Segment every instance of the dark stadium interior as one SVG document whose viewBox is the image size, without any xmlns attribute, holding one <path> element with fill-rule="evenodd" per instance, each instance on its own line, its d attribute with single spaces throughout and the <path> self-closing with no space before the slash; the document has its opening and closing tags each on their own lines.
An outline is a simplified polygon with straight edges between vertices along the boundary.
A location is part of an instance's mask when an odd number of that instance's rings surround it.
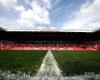
<svg viewBox="0 0 100 80">
<path fill-rule="evenodd" d="M 42 46 L 55 46 L 53 47 L 62 46 L 66 47 L 70 46 L 74 46 L 74 47 L 76 46 L 84 48 L 90 47 L 94 49 L 95 49 L 95 45 L 99 45 L 100 47 L 99 43 L 100 45 L 100 33 L 99 31 L 91 33 L 83 32 L 42 32 L 44 31 L 40 32 L 12 32 L 0 31 L 0 43 L 2 46 L 1 45 L 1 49 L 2 47 L 7 49 L 13 47 L 17 45 L 18 46 L 39 46 L 37 47 Z"/>
<path fill-rule="evenodd" d="M 52 41 L 65 41 L 69 43 L 69 42 L 74 43 L 87 43 L 85 42 L 92 43 L 99 43 L 100 39 L 100 32 L 89 33 L 85 33 L 79 32 L 81 33 L 77 32 L 79 33 L 75 32 L 0 32 L 0 40 L 9 40 L 7 41 L 11 40 L 9 41 L 20 42 L 18 43 L 22 42 L 21 43 L 28 41 L 49 41 L 47 42 Z"/>
</svg>

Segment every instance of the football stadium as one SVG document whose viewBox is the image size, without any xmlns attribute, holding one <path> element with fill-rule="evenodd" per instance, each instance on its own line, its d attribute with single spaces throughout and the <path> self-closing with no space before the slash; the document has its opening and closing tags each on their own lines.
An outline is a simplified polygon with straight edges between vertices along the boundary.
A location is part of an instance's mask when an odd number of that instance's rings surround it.
<svg viewBox="0 0 100 80">
<path fill-rule="evenodd" d="M 100 0 L 0 0 L 0 80 L 100 80 Z"/>
<path fill-rule="evenodd" d="M 99 30 L 94 32 L 69 32 L 49 31 L 43 31 L 23 32 L 18 31 L 14 32 L 11 32 L 3 30 L 0 30 L 0 37 L 1 35 L 0 42 L 0 67 L 1 73 L 0 71 L 1 80 L 18 80 L 16 79 L 23 80 L 67 80 L 99 80 L 100 78 L 100 74 L 99 76 L 100 70 L 100 46 L 100 32 Z M 37 77 L 32 77 L 32 76 L 36 76 Z"/>
</svg>

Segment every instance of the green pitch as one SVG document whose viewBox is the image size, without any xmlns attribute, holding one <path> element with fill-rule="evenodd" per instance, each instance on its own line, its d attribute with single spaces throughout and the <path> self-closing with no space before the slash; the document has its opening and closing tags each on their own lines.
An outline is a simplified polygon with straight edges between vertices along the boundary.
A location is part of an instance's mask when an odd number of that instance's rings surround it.
<svg viewBox="0 0 100 80">
<path fill-rule="evenodd" d="M 100 51 L 53 51 L 53 53 L 59 65 L 59 67 L 62 71 L 62 74 L 65 75 L 69 75 L 80 74 L 84 74 L 85 72 L 89 72 L 100 73 Z"/>
<path fill-rule="evenodd" d="M 45 56 L 47 51 L 0 51 L 0 70 L 3 71 L 11 71 L 12 73 L 16 73 L 17 71 L 21 71 L 23 74 L 23 72 L 27 73 L 27 74 L 31 72 L 33 76 L 34 75 L 34 73 L 35 75 L 38 70 L 44 57 Z"/>
<path fill-rule="evenodd" d="M 62 74 L 65 75 L 83 74 L 85 72 L 89 72 L 100 73 L 100 51 L 69 51 L 65 50 L 67 51 L 52 51 L 53 54 L 58 63 L 59 67 L 62 71 Z M 0 71 L 11 71 L 13 73 L 17 73 L 17 71 L 25 72 L 26 73 L 30 73 L 31 71 L 32 75 L 35 75 L 38 71 L 42 61 L 45 56 L 47 52 L 48 51 L 36 51 L 32 50 L 34 51 L 0 51 Z"/>
</svg>

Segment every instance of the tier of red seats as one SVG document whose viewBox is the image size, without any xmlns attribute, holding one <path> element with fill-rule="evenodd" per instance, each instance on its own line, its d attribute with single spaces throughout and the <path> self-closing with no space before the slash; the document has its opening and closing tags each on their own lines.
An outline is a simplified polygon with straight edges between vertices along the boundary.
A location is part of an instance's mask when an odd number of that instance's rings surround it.
<svg viewBox="0 0 100 80">
<path fill-rule="evenodd" d="M 36 46 L 32 45 L 34 46 L 24 45 L 25 46 L 21 45 L 13 45 L 5 44 L 1 44 L 0 46 L 0 50 L 50 50 L 48 49 L 53 50 L 80 50 L 78 51 L 85 50 L 100 50 L 100 44 L 92 45 L 85 45 L 85 48 L 81 46 L 76 46 L 78 45 L 74 46 L 76 45 L 70 46 Z"/>
</svg>

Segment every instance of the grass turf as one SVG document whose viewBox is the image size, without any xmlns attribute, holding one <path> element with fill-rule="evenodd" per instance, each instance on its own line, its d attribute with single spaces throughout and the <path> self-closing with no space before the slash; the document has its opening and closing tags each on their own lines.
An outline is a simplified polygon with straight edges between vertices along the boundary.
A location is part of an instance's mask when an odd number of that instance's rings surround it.
<svg viewBox="0 0 100 80">
<path fill-rule="evenodd" d="M 47 51 L 0 51 L 0 70 L 3 71 L 11 71 L 12 73 L 16 73 L 17 71 L 21 71 L 22 73 L 25 72 L 26 73 L 31 72 L 33 75 L 36 74 L 36 73 L 38 70 L 45 55 Z"/>
<path fill-rule="evenodd" d="M 69 75 L 84 74 L 85 72 L 89 72 L 100 73 L 100 51 L 53 51 L 53 53 L 59 65 L 59 68 L 63 71 L 62 74 L 65 75 Z"/>
<path fill-rule="evenodd" d="M 65 50 L 67 51 L 52 51 L 53 54 L 58 63 L 59 67 L 62 71 L 63 76 L 64 75 L 66 75 L 83 74 L 85 72 L 90 72 L 99 73 L 100 71 L 100 51 L 69 51 Z M 8 51 L 4 50 L 6 51 L 0 51 L 0 70 L 3 71 L 11 71 L 12 73 L 16 73 L 16 71 L 17 71 L 26 72 L 24 73 L 32 72 L 33 75 L 35 75 L 39 68 L 43 59 L 47 52 L 48 51 L 33 51 L 35 50 L 31 51 Z"/>
</svg>

